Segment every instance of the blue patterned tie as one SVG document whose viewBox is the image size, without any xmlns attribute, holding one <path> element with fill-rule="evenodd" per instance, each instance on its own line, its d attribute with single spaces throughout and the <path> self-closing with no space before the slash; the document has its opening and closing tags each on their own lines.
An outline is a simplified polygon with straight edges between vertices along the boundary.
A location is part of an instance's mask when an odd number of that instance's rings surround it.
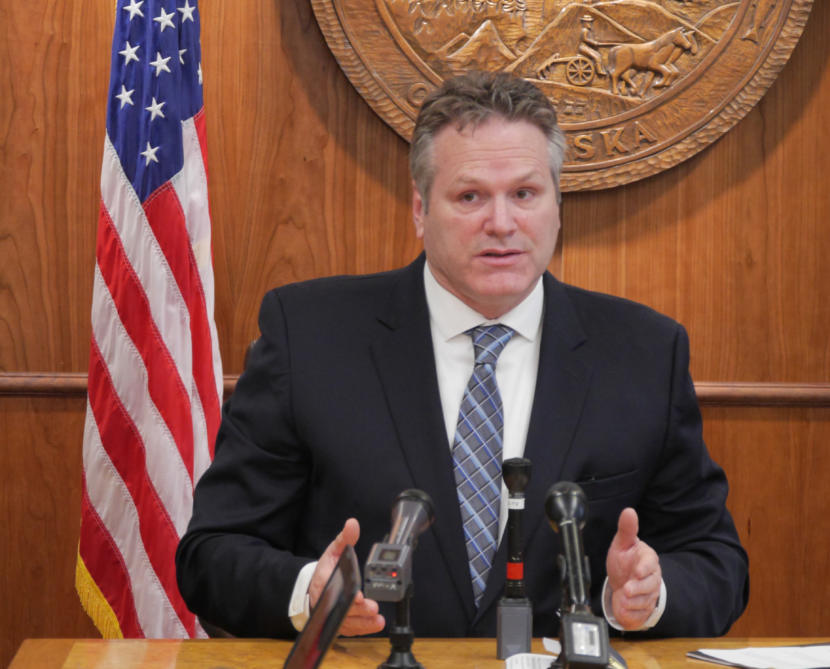
<svg viewBox="0 0 830 669">
<path fill-rule="evenodd" d="M 496 381 L 495 368 L 498 357 L 515 332 L 506 326 L 498 324 L 473 328 L 465 333 L 472 337 L 475 356 L 473 372 L 462 399 L 453 447 L 454 472 L 462 517 L 475 601 L 477 607 L 485 589 L 487 577 L 498 540 L 498 531 L 503 429 L 503 408 Z"/>
</svg>

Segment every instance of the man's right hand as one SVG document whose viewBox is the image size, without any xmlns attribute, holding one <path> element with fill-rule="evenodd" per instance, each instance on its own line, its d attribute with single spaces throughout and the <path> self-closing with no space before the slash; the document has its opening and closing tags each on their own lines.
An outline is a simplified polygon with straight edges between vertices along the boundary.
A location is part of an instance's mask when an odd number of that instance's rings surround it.
<svg viewBox="0 0 830 669">
<path fill-rule="evenodd" d="M 358 520 L 351 518 L 345 522 L 343 529 L 327 548 L 319 560 L 311 579 L 308 590 L 310 604 L 312 608 L 316 604 L 346 545 L 354 546 L 359 538 L 360 530 Z M 380 632 L 385 627 L 385 618 L 379 614 L 379 608 L 376 601 L 366 598 L 360 590 L 357 595 L 344 620 L 340 629 L 340 635 L 351 636 Z"/>
</svg>

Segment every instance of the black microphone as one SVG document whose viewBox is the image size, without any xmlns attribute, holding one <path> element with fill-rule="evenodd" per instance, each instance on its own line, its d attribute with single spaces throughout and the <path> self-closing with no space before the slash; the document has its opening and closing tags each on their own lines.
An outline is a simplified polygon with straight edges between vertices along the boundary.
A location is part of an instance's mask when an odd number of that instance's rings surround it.
<svg viewBox="0 0 830 669">
<path fill-rule="evenodd" d="M 509 494 L 508 501 L 507 536 L 508 541 L 507 576 L 505 591 L 505 596 L 511 598 L 525 598 L 524 576 L 523 533 L 523 520 L 525 505 L 525 490 L 530 479 L 531 463 L 527 458 L 511 458 L 503 462 L 502 468 L 503 478 Z"/>
<path fill-rule="evenodd" d="M 499 601 L 497 613 L 497 655 L 499 659 L 505 659 L 517 653 L 530 652 L 532 629 L 532 609 L 530 601 L 526 597 L 524 583 L 523 533 L 522 529 L 525 504 L 525 490 L 530 479 L 531 462 L 524 458 L 512 458 L 502 462 L 502 476 L 509 493 L 508 500 L 507 541 L 508 552 L 506 568 L 506 579 L 504 595 Z"/>
<path fill-rule="evenodd" d="M 581 488 L 575 483 L 563 481 L 554 485 L 549 489 L 545 504 L 545 510 L 552 528 L 561 534 L 564 551 L 564 575 L 567 587 L 567 595 L 571 601 L 566 603 L 570 611 L 590 611 L 588 592 L 590 587 L 590 579 L 582 543 L 582 530 L 585 524 L 586 514 L 586 498 Z"/>
<path fill-rule="evenodd" d="M 545 503 L 545 510 L 552 528 L 561 534 L 564 552 L 559 558 L 563 590 L 562 616 L 560 630 L 561 653 L 551 667 L 566 669 L 586 669 L 594 667 L 605 667 L 609 665 L 609 644 L 607 621 L 592 614 L 589 601 L 590 581 L 589 565 L 583 549 L 582 532 L 587 517 L 586 498 L 582 489 L 575 483 L 562 481 L 549 488 Z"/>
<path fill-rule="evenodd" d="M 391 530 L 384 540 L 373 545 L 365 565 L 364 576 L 365 593 L 367 597 L 380 601 L 401 601 L 409 590 L 412 580 L 412 557 L 418 538 L 435 520 L 433 502 L 427 493 L 417 489 L 408 489 L 399 494 L 396 498 L 391 511 Z"/>
<path fill-rule="evenodd" d="M 432 500 L 428 494 L 418 489 L 408 489 L 398 495 L 393 505 L 391 513 L 392 524 L 389 536 L 388 543 L 402 545 L 415 545 L 418 536 L 432 524 L 435 518 Z"/>
</svg>

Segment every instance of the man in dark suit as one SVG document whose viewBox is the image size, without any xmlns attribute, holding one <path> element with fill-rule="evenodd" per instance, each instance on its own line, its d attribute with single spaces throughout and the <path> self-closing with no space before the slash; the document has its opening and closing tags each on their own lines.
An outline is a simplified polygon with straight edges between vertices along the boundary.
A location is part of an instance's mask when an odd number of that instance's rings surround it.
<svg viewBox="0 0 830 669">
<path fill-rule="evenodd" d="M 408 267 L 379 275 L 322 279 L 278 288 L 265 296 L 260 314 L 261 335 L 223 415 L 214 462 L 196 487 L 193 518 L 177 552 L 179 586 L 190 608 L 205 619 L 238 636 L 284 636 L 299 629 L 346 544 L 355 545 L 360 562 L 389 529 L 389 511 L 398 492 L 418 487 L 433 497 L 436 521 L 421 537 L 414 556 L 412 626 L 419 636 L 495 635 L 496 606 L 505 582 L 504 507 L 499 470 L 501 459 L 522 454 L 533 462 L 524 529 L 525 579 L 534 614 L 534 635 L 556 635 L 561 597 L 556 559 L 560 543 L 542 514 L 546 490 L 559 479 L 579 482 L 589 499 L 584 541 L 591 565 L 593 606 L 616 628 L 656 635 L 716 635 L 724 633 L 745 608 L 748 595 L 747 559 L 725 505 L 727 486 L 723 472 L 710 458 L 702 439 L 700 416 L 689 372 L 688 342 L 683 327 L 643 306 L 561 284 L 547 272 L 559 231 L 558 178 L 565 146 L 551 104 L 532 84 L 510 76 L 476 73 L 449 80 L 423 103 L 412 140 L 413 215 L 426 252 Z M 379 632 L 391 612 L 359 594 L 341 631 L 347 635 Z M 480 444 L 461 428 L 483 408 L 473 387 L 489 387 L 487 418 L 473 431 Z M 498 339 L 498 349 L 479 356 L 487 339 Z M 484 498 L 486 488 L 497 491 L 486 503 L 470 502 Z M 470 494 L 469 478 L 482 484 Z"/>
</svg>

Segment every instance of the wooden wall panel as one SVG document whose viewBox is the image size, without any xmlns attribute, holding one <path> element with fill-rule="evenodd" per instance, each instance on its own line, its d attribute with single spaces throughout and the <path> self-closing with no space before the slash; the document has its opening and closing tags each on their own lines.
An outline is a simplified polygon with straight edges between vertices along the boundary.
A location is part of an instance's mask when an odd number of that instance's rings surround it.
<svg viewBox="0 0 830 669">
<path fill-rule="evenodd" d="M 710 408 L 704 410 L 704 434 L 713 457 L 724 467 L 730 482 L 728 505 L 734 517 L 742 542 L 750 557 L 750 601 L 748 609 L 729 633 L 734 636 L 827 636 L 830 629 L 830 609 L 827 605 L 830 588 L 830 516 L 827 512 L 827 491 L 830 487 L 830 409 L 756 408 Z"/>
<path fill-rule="evenodd" d="M 22 398 L 0 397 L 0 526 L 0 666 L 6 666 L 20 643 L 27 637 L 98 636 L 97 631 L 81 608 L 74 586 L 75 558 L 77 554 L 81 484 L 80 436 L 83 429 L 85 398 Z"/>
<path fill-rule="evenodd" d="M 563 216 L 564 277 L 572 283 L 640 300 L 680 320 L 690 331 L 693 373 L 696 379 L 711 381 L 830 382 L 830 348 L 827 333 L 830 322 L 830 197 L 827 188 L 830 160 L 830 18 L 827 0 L 818 0 L 798 47 L 774 84 L 750 114 L 713 146 L 670 171 L 623 188 L 603 192 L 566 195 Z"/>
<path fill-rule="evenodd" d="M 255 318 L 262 294 L 272 286 L 322 275 L 367 272 L 393 268 L 413 258 L 419 252 L 410 224 L 407 144 L 377 118 L 348 82 L 327 49 L 307 1 L 260 3 L 258 12 L 243 3 L 217 3 L 203 7 L 203 45 L 207 90 L 212 212 L 214 217 L 218 307 L 217 320 L 224 353 L 232 371 L 238 370 L 246 343 L 256 335 Z"/>
<path fill-rule="evenodd" d="M 817 603 L 828 595 L 828 529 L 821 501 L 830 475 L 827 389 L 830 378 L 829 222 L 830 124 L 830 0 L 816 0 L 807 28 L 789 63 L 759 105 L 720 141 L 675 169 L 628 186 L 594 193 L 565 194 L 562 238 L 553 269 L 567 281 L 645 302 L 685 322 L 691 335 L 693 375 L 701 382 L 788 382 L 791 406 L 741 407 L 741 394 L 775 391 L 773 386 L 728 386 L 731 405 L 705 407 L 707 441 L 733 481 L 730 503 L 751 556 L 753 592 L 750 608 L 733 632 L 745 634 L 826 634 L 830 624 Z M 0 321 L 0 598 L 0 667 L 26 636 L 93 635 L 72 588 L 80 496 L 80 450 L 84 405 L 78 382 L 87 365 L 92 277 L 113 3 L 75 0 L 0 0 Z M 308 0 L 203 2 L 201 6 L 218 326 L 226 374 L 238 374 L 247 343 L 256 335 L 256 314 L 262 293 L 274 285 L 321 275 L 385 270 L 411 260 L 419 250 L 410 222 L 407 145 L 372 112 L 342 74 L 319 32 Z M 809 393 L 820 398 L 817 406 L 798 406 Z M 53 393 L 29 397 L 31 383 Z"/>
<path fill-rule="evenodd" d="M 0 223 L 0 367 L 4 371 L 77 371 L 87 369 L 92 269 L 97 212 L 112 23 L 112 3 L 53 0 L 22 3 L 2 0 L 0 7 L 0 192 L 3 204 Z"/>
</svg>

